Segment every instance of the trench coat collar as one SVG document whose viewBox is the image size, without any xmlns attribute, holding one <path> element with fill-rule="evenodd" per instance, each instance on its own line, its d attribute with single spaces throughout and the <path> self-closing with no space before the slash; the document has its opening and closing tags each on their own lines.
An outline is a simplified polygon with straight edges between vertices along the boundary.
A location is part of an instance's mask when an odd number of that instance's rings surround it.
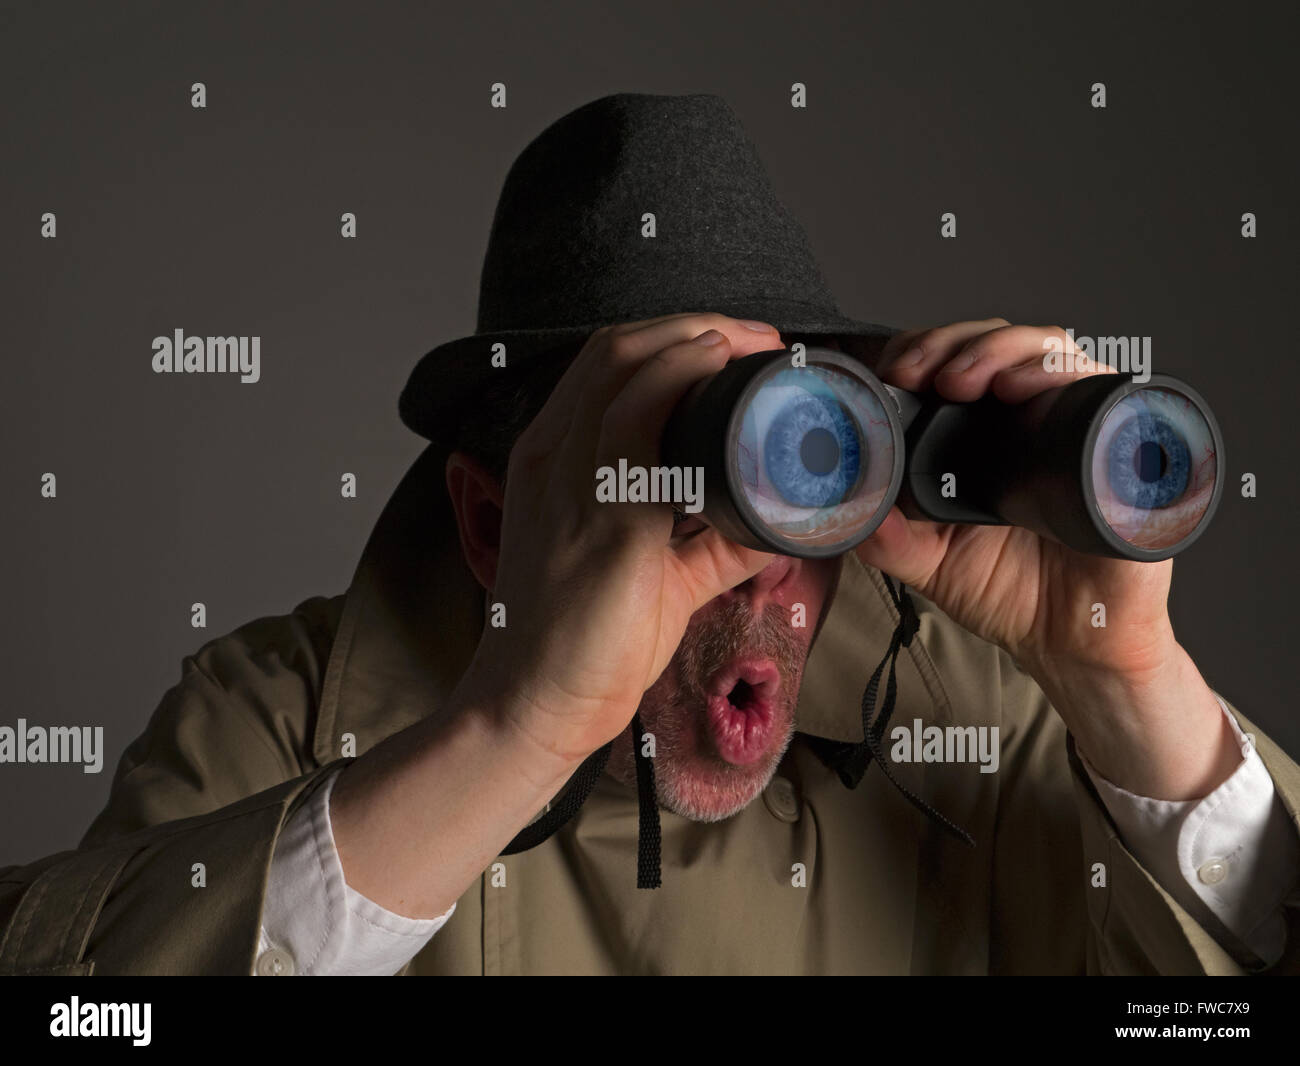
<svg viewBox="0 0 1300 1066">
<path fill-rule="evenodd" d="M 485 594 L 464 562 L 443 475 L 448 449 L 430 444 L 415 460 L 387 503 L 371 533 L 346 594 L 324 679 L 313 745 L 314 756 L 321 765 L 338 757 L 350 732 L 358 755 L 388 736 L 441 709 L 472 658 L 485 621 Z M 842 558 L 839 575 L 814 637 L 796 710 L 797 731 L 845 743 L 862 741 L 861 697 L 868 678 L 887 649 L 897 616 L 879 573 L 862 565 L 851 552 Z M 935 707 L 934 668 L 915 640 L 909 654 L 918 669 L 899 670 L 899 707 Z"/>
</svg>

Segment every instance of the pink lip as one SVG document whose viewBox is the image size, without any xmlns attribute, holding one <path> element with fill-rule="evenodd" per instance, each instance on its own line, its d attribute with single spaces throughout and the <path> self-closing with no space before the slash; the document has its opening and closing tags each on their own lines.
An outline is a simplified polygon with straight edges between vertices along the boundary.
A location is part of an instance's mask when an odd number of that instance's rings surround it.
<svg viewBox="0 0 1300 1066">
<path fill-rule="evenodd" d="M 736 660 L 729 663 L 710 679 L 706 689 L 709 731 L 719 754 L 727 763 L 737 766 L 751 765 L 763 757 L 770 743 L 775 721 L 775 699 L 780 687 L 780 672 L 769 658 Z M 739 699 L 739 705 L 731 699 L 733 695 Z M 743 684 L 741 692 L 733 691 Z"/>
</svg>

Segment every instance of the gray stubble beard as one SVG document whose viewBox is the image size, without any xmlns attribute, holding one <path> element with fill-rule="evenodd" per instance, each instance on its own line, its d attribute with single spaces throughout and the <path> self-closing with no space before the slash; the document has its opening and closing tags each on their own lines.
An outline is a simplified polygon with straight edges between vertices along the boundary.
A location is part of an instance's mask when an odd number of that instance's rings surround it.
<svg viewBox="0 0 1300 1066">
<path fill-rule="evenodd" d="M 772 603 L 756 618 L 745 601 L 738 599 L 723 604 L 702 617 L 693 618 L 666 670 L 644 694 L 639 710 L 643 730 L 655 735 L 655 781 L 657 798 L 661 807 L 695 822 L 717 822 L 732 817 L 755 799 L 771 781 L 794 736 L 794 709 L 808 650 L 805 642 L 796 637 L 785 608 Z M 707 779 L 682 765 L 680 755 L 686 734 L 703 739 L 706 752 L 710 744 L 704 718 L 707 713 L 706 681 L 729 661 L 741 654 L 770 657 L 780 671 L 781 685 L 775 710 L 783 737 L 760 765 L 733 768 L 714 753 Z M 636 778 L 631 724 L 615 741 L 607 772 L 626 785 L 635 788 Z"/>
</svg>

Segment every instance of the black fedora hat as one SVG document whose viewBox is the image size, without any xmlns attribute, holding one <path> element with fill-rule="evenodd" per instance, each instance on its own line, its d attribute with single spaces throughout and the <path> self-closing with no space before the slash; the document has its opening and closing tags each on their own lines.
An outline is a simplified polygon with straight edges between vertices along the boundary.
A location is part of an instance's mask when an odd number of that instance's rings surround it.
<svg viewBox="0 0 1300 1066">
<path fill-rule="evenodd" d="M 828 335 L 847 339 L 889 337 L 897 330 L 843 316 L 830 294 L 802 228 L 775 196 L 755 147 L 729 104 L 717 95 L 614 94 L 597 99 L 559 118 L 526 146 L 509 170 L 497 205 L 481 275 L 476 334 L 438 345 L 417 363 L 401 395 L 398 413 L 409 428 L 436 443 L 450 445 L 469 400 L 496 375 L 517 373 L 541 356 L 577 344 L 603 325 L 687 311 L 710 311 L 769 322 L 785 335 Z M 493 345 L 505 344 L 505 367 L 493 366 Z M 649 237 L 646 216 L 653 215 L 654 235 Z"/>
</svg>

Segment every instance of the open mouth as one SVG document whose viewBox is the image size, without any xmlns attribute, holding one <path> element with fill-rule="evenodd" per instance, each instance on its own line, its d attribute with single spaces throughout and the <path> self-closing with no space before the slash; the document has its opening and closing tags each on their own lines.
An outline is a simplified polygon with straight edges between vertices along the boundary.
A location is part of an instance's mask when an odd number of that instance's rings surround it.
<svg viewBox="0 0 1300 1066">
<path fill-rule="evenodd" d="M 709 733 L 720 757 L 730 765 L 745 766 L 757 762 L 766 752 L 770 744 L 775 723 L 775 702 L 780 686 L 780 673 L 771 659 L 755 658 L 731 661 L 711 677 L 706 689 Z"/>
</svg>

